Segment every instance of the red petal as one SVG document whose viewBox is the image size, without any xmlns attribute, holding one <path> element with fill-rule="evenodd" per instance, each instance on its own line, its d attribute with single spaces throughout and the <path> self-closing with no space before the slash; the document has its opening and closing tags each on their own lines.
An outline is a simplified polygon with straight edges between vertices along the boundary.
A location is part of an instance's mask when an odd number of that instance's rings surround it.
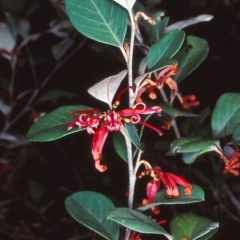
<svg viewBox="0 0 240 240">
<path fill-rule="evenodd" d="M 107 137 L 108 133 L 108 129 L 106 128 L 107 127 L 103 125 L 99 128 L 98 128 L 93 137 L 92 144 L 92 151 L 93 157 L 95 161 L 100 161 L 102 158 L 102 152 L 103 146 Z M 97 164 L 96 162 L 97 166 L 101 166 L 98 162 Z"/>
<path fill-rule="evenodd" d="M 158 191 L 160 186 L 160 182 L 158 181 L 152 181 L 148 183 L 147 186 L 146 190 L 146 194 L 148 198 L 148 203 L 154 202 L 153 201 Z"/>
</svg>

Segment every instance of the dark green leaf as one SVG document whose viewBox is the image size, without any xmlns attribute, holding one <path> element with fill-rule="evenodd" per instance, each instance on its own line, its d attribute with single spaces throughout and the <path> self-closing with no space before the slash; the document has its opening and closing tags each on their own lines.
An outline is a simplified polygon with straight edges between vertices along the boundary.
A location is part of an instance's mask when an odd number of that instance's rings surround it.
<svg viewBox="0 0 240 240">
<path fill-rule="evenodd" d="M 198 151 L 194 152 L 192 152 L 184 153 L 182 155 L 182 159 L 184 163 L 188 164 L 192 164 L 194 161 L 195 163 L 195 161 L 199 155 L 200 155 Z"/>
<path fill-rule="evenodd" d="M 165 59 L 160 59 L 157 64 L 153 66 L 153 67 L 146 71 L 146 74 L 152 73 L 160 70 L 170 65 L 177 65 L 178 63 L 179 62 L 175 59 L 171 59 L 163 58 Z"/>
<path fill-rule="evenodd" d="M 152 203 L 145 206 L 139 207 L 138 210 L 143 211 L 155 206 L 162 205 L 184 204 L 187 204 L 204 201 L 204 194 L 203 189 L 196 185 L 192 185 L 193 187 L 191 195 L 186 195 L 184 194 L 184 190 L 185 188 L 181 186 L 177 187 L 179 188 L 179 193 L 180 193 L 179 197 L 175 198 L 168 198 L 166 195 L 166 190 L 161 190 L 163 191 L 158 192 L 153 202 Z"/>
<path fill-rule="evenodd" d="M 160 234 L 164 235 L 169 239 L 173 239 L 171 235 L 166 232 L 163 228 L 151 219 L 145 215 L 137 211 L 131 209 L 125 208 L 116 208 L 116 209 L 109 213 L 108 218 L 134 231 L 142 233 L 155 234 Z"/>
<path fill-rule="evenodd" d="M 45 194 L 45 190 L 46 190 L 44 185 L 40 183 L 33 180 L 30 180 L 28 183 L 28 185 L 29 193 L 31 197 L 34 201 L 38 203 L 44 195 Z"/>
<path fill-rule="evenodd" d="M 79 95 L 76 94 L 72 92 L 61 89 L 53 89 L 55 90 L 50 90 L 41 95 L 40 98 L 35 102 L 38 103 L 39 103 L 47 101 L 51 101 L 53 102 L 58 100 L 58 98 L 63 97 L 71 98 L 72 97 L 78 97 L 79 99 Z"/>
<path fill-rule="evenodd" d="M 219 141 L 210 139 L 212 140 L 202 139 L 197 137 L 195 138 L 181 138 L 177 139 L 171 144 L 171 148 L 172 152 L 177 153 L 186 153 L 191 152 L 200 151 L 201 153 L 215 150 L 219 145 Z"/>
<path fill-rule="evenodd" d="M 210 135 L 211 138 L 211 128 L 210 131 L 209 133 L 209 127 L 208 125 L 206 130 L 204 125 L 204 127 L 200 127 L 201 124 L 205 121 L 208 116 L 210 116 L 211 111 L 209 108 L 205 108 L 196 118 L 190 118 L 185 121 L 181 124 L 181 129 L 184 133 L 185 135 L 189 137 L 200 136 L 202 137 L 204 133 L 204 135 Z M 207 132 L 207 134 L 204 132 L 204 128 Z"/>
<path fill-rule="evenodd" d="M 132 142 L 137 148 L 143 151 L 139 137 L 137 133 L 137 131 L 135 125 L 131 123 L 125 123 L 125 127 Z"/>
<path fill-rule="evenodd" d="M 170 223 L 170 229 L 173 235 L 174 239 L 175 240 L 180 240 L 184 239 L 193 240 L 206 240 L 208 239 L 216 233 L 218 229 L 218 223 L 214 223 L 209 220 L 209 219 L 202 217 L 200 217 L 192 213 L 183 213 L 174 218 Z"/>
<path fill-rule="evenodd" d="M 61 107 L 53 111 L 42 117 L 35 123 L 31 126 L 28 132 L 27 137 L 28 140 L 33 141 L 39 142 L 52 141 L 73 133 L 84 130 L 85 129 L 79 129 L 77 126 L 72 128 L 71 130 L 67 130 L 67 126 L 74 120 L 70 117 L 70 113 L 77 110 L 81 110 L 92 109 L 90 108 L 85 106 L 79 105 L 75 105 L 77 106 L 69 106 Z"/>
<path fill-rule="evenodd" d="M 213 112 L 211 124 L 212 125 L 212 129 L 213 137 L 215 138 L 219 138 L 225 136 L 225 131 L 227 135 L 228 135 L 232 134 L 237 128 L 240 124 L 240 94 L 238 93 L 224 93 L 218 100 L 215 108 Z"/>
<path fill-rule="evenodd" d="M 195 138 L 180 138 L 175 140 L 171 145 L 171 151 L 174 153 L 183 153 L 183 160 L 186 164 L 190 164 L 194 162 L 198 156 L 202 154 L 207 152 L 216 151 L 220 148 L 219 143 L 219 141 L 213 140 L 202 139 L 202 138 L 197 137 Z"/>
<path fill-rule="evenodd" d="M 155 42 L 159 41 L 163 36 L 164 34 L 164 32 L 169 20 L 169 17 L 166 17 L 161 20 L 162 12 L 158 12 L 153 15 L 152 19 L 156 21 L 156 24 L 154 25 L 150 25 L 150 33 L 151 39 Z"/>
<path fill-rule="evenodd" d="M 6 11 L 8 11 L 14 14 L 18 14 L 23 11 L 23 10 L 25 6 L 26 1 L 24 0 L 1 0 L 2 8 Z"/>
<path fill-rule="evenodd" d="M 148 69 L 155 67 L 158 63 L 164 59 L 168 59 L 174 56 L 180 48 L 184 40 L 184 36 L 185 36 L 184 32 L 180 30 L 174 30 L 164 35 L 161 40 L 160 40 L 151 47 L 147 55 L 147 59 Z"/>
<path fill-rule="evenodd" d="M 75 28 L 84 35 L 92 39 L 97 41 L 119 47 L 123 46 L 122 45 L 124 40 L 127 27 L 127 13 L 125 9 L 118 4 L 111 0 L 65 0 L 66 10 L 71 21 Z"/>
<path fill-rule="evenodd" d="M 154 142 L 154 148 L 159 151 L 165 150 L 169 150 L 170 146 L 170 144 L 169 140 L 160 139 L 162 140 L 158 140 Z"/>
<path fill-rule="evenodd" d="M 197 169 L 193 168 L 190 170 L 200 179 L 209 187 L 213 185 L 213 184 L 208 177 L 207 177 L 201 172 Z"/>
<path fill-rule="evenodd" d="M 198 115 L 192 113 L 179 110 L 169 105 L 165 104 L 162 103 L 161 106 L 163 110 L 163 113 L 165 113 L 173 117 L 185 116 L 186 117 L 198 117 Z"/>
<path fill-rule="evenodd" d="M 240 125 L 238 125 L 238 126 L 234 132 L 232 137 L 232 141 L 236 143 L 240 143 Z"/>
<path fill-rule="evenodd" d="M 121 132 L 114 132 L 113 135 L 113 144 L 115 149 L 117 153 L 123 160 L 127 162 L 127 152 L 126 145 L 124 137 Z"/>
<path fill-rule="evenodd" d="M 203 39 L 193 36 L 187 36 L 186 41 L 186 43 L 182 48 L 175 56 L 174 58 L 175 58 L 179 61 L 178 68 L 178 73 L 174 78 L 177 83 L 178 83 L 193 71 L 204 61 L 208 54 L 209 48 L 207 43 L 208 42 Z"/>
<path fill-rule="evenodd" d="M 54 45 L 53 45 L 52 49 L 52 53 L 56 61 L 57 61 L 61 60 L 71 46 L 73 45 L 74 41 L 72 38 L 69 38 L 67 37 L 65 38 L 61 41 Z"/>
<path fill-rule="evenodd" d="M 7 24 L 10 30 L 12 35 L 15 40 L 17 39 L 18 31 L 16 23 L 16 18 L 15 20 L 14 15 L 9 12 L 6 12 L 5 15 L 7 19 Z"/>
<path fill-rule="evenodd" d="M 78 192 L 68 197 L 65 202 L 66 208 L 70 215 L 78 222 L 90 229 L 96 232 L 105 238 L 110 240 L 114 240 L 118 239 L 119 233 L 119 225 L 110 220 L 107 219 L 107 214 L 115 208 L 112 202 L 106 197 L 101 194 L 95 192 L 85 191 L 82 192 Z"/>
<path fill-rule="evenodd" d="M 143 4 L 137 0 L 134 5 L 133 8 L 134 13 L 141 12 L 145 11 Z"/>
</svg>

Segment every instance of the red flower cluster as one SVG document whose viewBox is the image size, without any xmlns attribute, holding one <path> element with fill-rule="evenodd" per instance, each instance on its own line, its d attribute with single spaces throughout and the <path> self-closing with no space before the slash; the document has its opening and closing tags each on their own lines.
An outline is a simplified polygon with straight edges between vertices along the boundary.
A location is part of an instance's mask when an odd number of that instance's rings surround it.
<svg viewBox="0 0 240 240">
<path fill-rule="evenodd" d="M 165 68 L 161 71 L 160 72 L 156 81 L 154 81 L 149 78 L 145 79 L 141 85 L 137 95 L 136 102 L 142 102 L 141 98 L 142 92 L 143 94 L 146 90 L 147 91 L 150 98 L 152 99 L 156 99 L 156 95 L 154 91 L 156 89 L 162 89 L 165 82 L 169 87 L 169 88 L 173 90 L 177 89 L 177 86 L 173 79 L 171 77 L 172 75 L 176 75 L 177 73 L 177 66 L 175 65 L 171 65 Z"/>
<path fill-rule="evenodd" d="M 112 109 L 106 112 L 102 112 L 98 109 L 95 108 L 90 110 L 79 110 L 72 113 L 71 112 L 71 116 L 74 116 L 75 114 L 79 114 L 78 118 L 74 119 L 68 126 L 68 130 L 72 129 L 73 126 L 76 125 L 80 128 L 86 128 L 89 134 L 94 134 L 92 142 L 92 154 L 95 161 L 95 166 L 98 170 L 102 172 L 108 168 L 104 165 L 100 165 L 100 161 L 102 158 L 102 152 L 103 146 L 107 137 L 108 133 L 114 131 L 120 131 L 123 126 L 123 122 L 131 123 L 136 124 L 141 124 L 146 126 L 157 132 L 160 135 L 162 135 L 161 131 L 154 127 L 146 123 L 141 121 L 140 115 L 147 114 L 151 114 L 155 113 L 160 115 L 162 110 L 159 106 L 150 107 L 146 107 L 145 103 L 139 103 L 135 105 L 131 108 L 125 109 L 119 111 L 115 111 L 114 108 L 116 108 L 119 103 L 118 100 Z"/>
<path fill-rule="evenodd" d="M 180 176 L 175 175 L 171 173 L 162 171 L 162 169 L 158 166 L 154 166 L 153 168 L 145 170 L 139 177 L 140 179 L 143 175 L 147 174 L 149 175 L 153 178 L 152 180 L 148 182 L 146 190 L 147 199 L 144 199 L 143 204 L 144 205 L 150 204 L 154 199 L 156 195 L 160 188 L 161 182 L 166 186 L 166 194 L 168 198 L 177 198 L 179 195 L 179 191 L 177 185 L 180 185 L 185 187 L 184 194 L 189 195 L 192 193 L 192 185 L 184 178 Z M 156 214 L 160 211 L 156 208 L 152 208 L 153 212 Z"/>
</svg>

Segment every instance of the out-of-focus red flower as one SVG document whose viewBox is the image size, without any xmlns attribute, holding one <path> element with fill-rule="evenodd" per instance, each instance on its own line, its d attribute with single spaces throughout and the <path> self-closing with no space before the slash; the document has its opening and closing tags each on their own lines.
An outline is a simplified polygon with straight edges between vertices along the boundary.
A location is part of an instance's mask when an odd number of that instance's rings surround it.
<svg viewBox="0 0 240 240">
<path fill-rule="evenodd" d="M 183 109 L 187 109 L 194 106 L 199 106 L 200 104 L 200 102 L 196 100 L 196 96 L 192 94 L 190 95 L 188 95 L 182 96 L 180 102 L 181 100 L 182 107 Z"/>
</svg>

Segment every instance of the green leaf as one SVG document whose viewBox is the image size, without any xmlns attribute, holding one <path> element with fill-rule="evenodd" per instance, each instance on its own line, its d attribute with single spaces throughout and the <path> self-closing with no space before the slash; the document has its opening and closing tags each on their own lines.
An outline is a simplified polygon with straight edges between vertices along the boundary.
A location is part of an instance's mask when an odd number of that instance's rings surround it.
<svg viewBox="0 0 240 240">
<path fill-rule="evenodd" d="M 89 95 L 90 94 L 97 99 L 104 102 L 108 104 L 111 109 L 112 107 L 112 101 L 118 88 L 122 81 L 125 77 L 127 73 L 127 70 L 124 70 L 117 75 L 111 76 L 99 82 L 90 88 L 88 90 Z"/>
<path fill-rule="evenodd" d="M 184 45 L 178 53 L 174 56 L 178 61 L 179 62 L 178 67 L 178 73 L 174 78 L 174 80 L 178 83 L 182 80 L 198 67 L 206 58 L 208 54 L 209 49 L 207 41 L 203 39 L 193 36 L 187 36 L 185 45 Z"/>
<path fill-rule="evenodd" d="M 137 0 L 113 0 L 122 6 L 123 7 L 127 9 L 127 10 L 131 10 L 136 1 Z"/>
<path fill-rule="evenodd" d="M 211 187 L 213 185 L 212 181 L 209 181 L 211 180 L 202 173 L 202 172 L 197 169 L 193 168 L 191 168 L 192 173 L 193 173 L 201 180 L 207 185 L 209 186 L 207 187 Z"/>
<path fill-rule="evenodd" d="M 90 229 L 96 232 L 105 238 L 110 240 L 114 240 L 118 239 L 119 233 L 119 225 L 107 219 L 107 214 L 115 208 L 115 207 L 111 201 L 106 197 L 101 194 L 95 192 L 87 191 L 78 192 L 70 196 L 66 199 L 65 204 L 67 210 L 72 217 L 78 222 Z"/>
<path fill-rule="evenodd" d="M 151 68 L 146 71 L 146 74 L 152 73 L 160 70 L 170 65 L 177 65 L 178 63 L 179 62 L 175 59 L 167 59 L 163 58 L 165 59 L 160 59 L 157 63 L 156 65 L 155 65 Z"/>
<path fill-rule="evenodd" d="M 39 202 L 44 195 L 46 191 L 45 186 L 42 184 L 33 180 L 30 180 L 28 183 L 28 187 L 29 193 L 31 197 L 35 202 Z"/>
<path fill-rule="evenodd" d="M 121 132 L 115 131 L 113 134 L 113 142 L 114 148 L 119 156 L 125 161 L 127 162 L 128 161 L 127 158 L 127 152 L 126 145 L 124 137 Z"/>
<path fill-rule="evenodd" d="M 192 213 L 183 213 L 174 218 L 170 223 L 170 229 L 173 235 L 174 239 L 175 240 L 180 240 L 184 239 L 193 240 L 206 240 L 208 239 L 216 233 L 218 229 L 218 223 L 214 223 L 209 220 L 209 219 L 202 217 L 200 217 Z"/>
<path fill-rule="evenodd" d="M 159 41 L 163 36 L 164 34 L 165 29 L 169 21 L 169 17 L 166 17 L 161 20 L 162 19 L 160 19 L 163 13 L 162 12 L 158 12 L 153 15 L 152 19 L 156 21 L 156 24 L 154 25 L 150 25 L 150 33 L 151 39 L 155 42 Z"/>
<path fill-rule="evenodd" d="M 198 138 L 199 137 L 194 137 L 196 138 L 180 138 L 175 140 L 171 145 L 171 151 L 174 153 L 185 153 L 198 151 L 202 153 L 201 154 L 205 152 L 212 151 L 217 148 L 218 145 L 219 147 L 219 141 L 211 139 L 210 140 Z"/>
<path fill-rule="evenodd" d="M 195 161 L 199 155 L 200 155 L 198 151 L 194 152 L 190 152 L 184 153 L 182 155 L 182 159 L 184 163 L 188 164 L 192 164 L 194 161 L 195 163 Z"/>
<path fill-rule="evenodd" d="M 74 127 L 70 130 L 67 130 L 67 126 L 74 120 L 70 117 L 70 113 L 75 111 L 77 110 L 81 110 L 92 109 L 90 108 L 85 106 L 79 105 L 75 105 L 77 106 L 67 106 L 58 108 L 42 117 L 35 123 L 31 126 L 27 134 L 27 139 L 31 141 L 41 142 L 52 141 L 73 133 L 78 132 L 83 130 L 85 129 L 79 129 L 78 127 Z"/>
<path fill-rule="evenodd" d="M 122 47 L 123 42 L 125 37 L 127 26 L 127 14 L 126 10 L 112 0 L 65 0 L 66 10 L 71 21 L 74 27 L 80 32 L 87 37 L 97 41 L 119 47 Z"/>
<path fill-rule="evenodd" d="M 138 135 L 137 132 L 135 125 L 131 123 L 125 123 L 125 127 L 132 142 L 136 147 L 142 151 L 143 151 L 143 149 Z"/>
<path fill-rule="evenodd" d="M 184 194 L 184 190 L 185 188 L 181 186 L 177 187 L 179 188 L 179 193 L 180 193 L 179 197 L 175 198 L 168 198 L 166 195 L 166 190 L 161 190 L 163 191 L 158 192 L 153 202 L 152 203 L 138 208 L 138 210 L 143 211 L 144 211 L 150 208 L 160 205 L 166 205 L 183 204 L 187 204 L 199 202 L 204 201 L 204 193 L 203 189 L 198 186 L 193 184 L 193 187 L 191 195 L 186 195 Z"/>
<path fill-rule="evenodd" d="M 161 40 L 160 40 L 151 47 L 147 55 L 147 61 L 148 67 L 149 69 L 153 68 L 156 64 L 157 66 L 160 60 L 161 61 L 164 59 L 168 59 L 174 56 L 180 48 L 184 40 L 185 34 L 183 31 L 179 30 L 174 30 L 164 35 Z"/>
<path fill-rule="evenodd" d="M 2 8 L 6 11 L 8 11 L 14 14 L 18 14 L 22 12 L 24 9 L 26 2 L 25 0 L 1 0 Z"/>
<path fill-rule="evenodd" d="M 58 98 L 63 97 L 72 98 L 70 97 L 75 97 L 79 98 L 79 95 L 76 94 L 72 92 L 61 89 L 52 89 L 54 90 L 50 90 L 41 95 L 37 101 L 35 102 L 38 103 L 39 103 L 47 101 L 51 101 L 53 102 L 58 100 Z"/>
<path fill-rule="evenodd" d="M 173 107 L 169 105 L 165 104 L 162 103 L 161 106 L 163 110 L 163 113 L 165 113 L 173 117 L 185 116 L 186 117 L 198 117 L 198 115 L 188 112 L 182 111 Z"/>
<path fill-rule="evenodd" d="M 236 143 L 240 143 L 240 125 L 238 125 L 238 126 L 234 132 L 232 138 L 232 140 L 231 141 Z"/>
<path fill-rule="evenodd" d="M 169 239 L 173 240 L 172 236 L 165 231 L 162 227 L 152 220 L 145 215 L 137 211 L 131 209 L 125 208 L 116 208 L 116 209 L 110 212 L 108 216 L 108 218 L 134 231 L 142 233 L 155 234 L 161 234 L 165 236 Z"/>
<path fill-rule="evenodd" d="M 190 164 L 194 162 L 197 158 L 199 156 L 204 153 L 214 151 L 218 151 L 219 148 L 220 150 L 219 141 L 215 140 L 210 140 L 199 138 L 200 137 L 196 137 L 194 138 L 180 138 L 175 140 L 171 145 L 171 151 L 176 154 L 177 153 L 183 153 L 183 160 L 186 164 Z"/>
<path fill-rule="evenodd" d="M 15 40 L 17 39 L 18 31 L 17 27 L 16 22 L 15 16 L 9 12 L 6 12 L 5 15 L 7 20 L 7 24 L 10 30 L 12 35 Z"/>
<path fill-rule="evenodd" d="M 228 135 L 235 133 L 234 132 L 240 124 L 240 94 L 238 93 L 224 93 L 218 100 L 215 108 L 212 115 L 212 119 L 211 123 L 213 136 L 215 138 L 220 138 L 225 136 L 225 131 L 227 136 Z"/>
<path fill-rule="evenodd" d="M 203 131 L 205 127 L 200 127 L 201 124 L 210 116 L 211 112 L 212 111 L 208 108 L 206 108 L 195 118 L 190 118 L 185 121 L 181 124 L 181 130 L 183 131 L 185 135 L 189 137 L 197 136 L 201 136 L 203 135 L 201 134 L 205 132 Z M 210 131 L 210 136 L 208 137 L 211 137 L 211 128 Z M 207 126 L 208 129 L 206 130 L 209 130 L 209 126 Z"/>
</svg>

